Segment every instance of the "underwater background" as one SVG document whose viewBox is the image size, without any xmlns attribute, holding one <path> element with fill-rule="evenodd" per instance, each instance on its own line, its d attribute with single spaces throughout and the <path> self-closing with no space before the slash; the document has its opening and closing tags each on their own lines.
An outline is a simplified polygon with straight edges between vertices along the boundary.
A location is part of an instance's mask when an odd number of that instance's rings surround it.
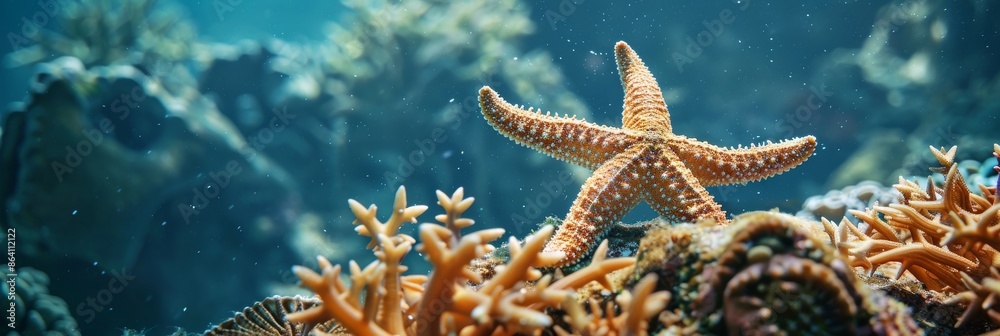
<svg viewBox="0 0 1000 336">
<path fill-rule="evenodd" d="M 846 208 L 865 209 L 843 191 L 864 182 L 886 188 L 902 177 L 926 177 L 935 159 L 927 149 L 956 146 L 969 183 L 996 184 L 992 151 L 1000 124 L 1000 5 L 994 1 L 911 0 L 870 2 L 720 1 L 697 2 L 542 0 L 280 2 L 259 0 L 169 1 L 137 0 L 0 0 L 0 30 L 4 35 L 0 100 L 5 104 L 0 125 L 0 227 L 16 229 L 16 270 L 21 307 L 17 330 L 62 330 L 68 334 L 117 334 L 129 328 L 155 334 L 206 330 L 265 296 L 307 294 L 289 268 L 293 265 L 315 266 L 316 254 L 338 263 L 374 260 L 364 247 L 369 240 L 354 233 L 348 198 L 364 204 L 390 204 L 396 187 L 406 185 L 411 204 L 435 204 L 434 190 L 463 189 L 477 201 L 465 216 L 476 219 L 478 227 L 503 227 L 507 236 L 524 237 L 547 217 L 564 217 L 589 171 L 514 144 L 492 129 L 483 118 L 477 101 L 478 89 L 487 84 L 514 102 L 614 127 L 621 126 L 622 88 L 612 49 L 616 41 L 625 41 L 639 53 L 662 87 L 676 133 L 721 146 L 737 147 L 814 134 L 819 144 L 810 160 L 783 175 L 744 185 L 708 188 L 729 215 L 769 209 L 805 216 L 843 216 Z M 628 224 L 657 217 L 647 205 L 640 205 L 622 220 Z M 415 253 L 408 256 L 411 273 L 428 272 L 429 266 Z"/>
</svg>

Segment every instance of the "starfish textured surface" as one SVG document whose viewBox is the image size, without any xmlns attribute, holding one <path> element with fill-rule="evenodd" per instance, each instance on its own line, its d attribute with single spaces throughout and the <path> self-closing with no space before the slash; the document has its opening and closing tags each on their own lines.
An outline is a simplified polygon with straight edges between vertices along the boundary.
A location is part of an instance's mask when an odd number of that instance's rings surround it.
<svg viewBox="0 0 1000 336">
<path fill-rule="evenodd" d="M 757 146 L 735 148 L 723 148 L 672 133 L 668 110 L 657 82 L 638 56 L 625 42 L 618 42 L 614 51 L 625 93 L 622 128 L 601 126 L 571 117 L 552 116 L 507 103 L 490 87 L 480 89 L 480 105 L 486 120 L 499 132 L 518 143 L 559 159 L 581 165 L 594 171 L 593 175 L 584 183 L 564 222 L 544 250 L 551 252 L 564 252 L 567 256 L 552 267 L 564 267 L 576 263 L 596 245 L 608 229 L 641 201 L 645 201 L 661 216 L 669 220 L 692 222 L 702 219 L 712 219 L 719 223 L 726 223 L 725 213 L 704 187 L 755 181 L 785 172 L 803 162 L 814 152 L 816 140 L 811 136 Z"/>
</svg>

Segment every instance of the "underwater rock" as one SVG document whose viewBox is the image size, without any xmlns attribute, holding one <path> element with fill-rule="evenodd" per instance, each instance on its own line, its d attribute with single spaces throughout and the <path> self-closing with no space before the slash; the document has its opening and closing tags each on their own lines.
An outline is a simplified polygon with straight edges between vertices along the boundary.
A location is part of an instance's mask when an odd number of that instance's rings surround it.
<svg viewBox="0 0 1000 336">
<path fill-rule="evenodd" d="M 130 266 L 137 256 L 156 213 L 165 208 L 162 221 L 189 222 L 224 192 L 263 209 L 286 204 L 280 200 L 294 198 L 293 185 L 282 170 L 253 152 L 226 119 L 222 118 L 211 103 L 203 98 L 190 100 L 173 97 L 158 84 L 132 66 L 99 67 L 87 70 L 78 59 L 66 57 L 44 65 L 35 77 L 28 101 L 6 116 L 0 152 L 6 165 L 0 184 L 4 226 L 17 226 L 21 245 L 27 255 L 47 254 L 74 257 L 110 270 Z"/>
<path fill-rule="evenodd" d="M 44 272 L 28 267 L 17 269 L 16 288 L 10 288 L 8 283 L 4 282 L 4 293 L 16 293 L 14 299 L 10 302 L 16 310 L 15 325 L 13 329 L 8 328 L 7 336 L 30 335 L 61 335 L 72 336 L 81 334 L 77 325 L 64 299 L 48 294 L 49 278 Z"/>
<path fill-rule="evenodd" d="M 291 174 L 301 188 L 300 192 L 307 207 L 319 211 L 327 210 L 327 196 L 337 193 L 340 175 L 330 173 L 341 169 L 342 161 L 339 156 L 344 150 L 344 130 L 335 126 L 343 123 L 342 116 L 333 112 L 335 97 L 322 90 L 319 69 L 311 63 L 316 55 L 296 45 L 275 40 L 265 43 L 246 42 L 235 46 L 211 45 L 213 58 L 200 75 L 199 90 L 216 103 L 221 113 L 230 120 L 254 148 Z M 262 131 L 270 128 L 275 130 L 266 134 Z M 260 145 L 266 139 L 267 145 Z"/>
<path fill-rule="evenodd" d="M 908 314 L 906 307 L 873 291 L 855 277 L 854 271 L 843 257 L 817 237 L 822 234 L 820 226 L 786 214 L 767 212 L 752 212 L 735 217 L 729 226 L 686 224 L 656 227 L 642 240 L 635 274 L 657 273 L 661 278 L 656 288 L 670 290 L 673 300 L 667 308 L 677 313 L 681 329 L 704 334 L 773 334 L 785 332 L 798 333 L 861 334 L 918 334 L 920 330 Z"/>
</svg>

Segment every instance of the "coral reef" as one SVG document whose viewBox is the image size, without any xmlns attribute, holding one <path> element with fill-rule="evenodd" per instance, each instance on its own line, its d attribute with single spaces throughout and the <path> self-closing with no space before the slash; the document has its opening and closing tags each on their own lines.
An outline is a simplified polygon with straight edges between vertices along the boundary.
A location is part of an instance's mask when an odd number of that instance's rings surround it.
<svg viewBox="0 0 1000 336">
<path fill-rule="evenodd" d="M 24 69 L 37 63 L 42 73 L 32 81 L 31 97 L 4 116 L 0 155 L 2 226 L 24 225 L 23 252 L 50 269 L 71 265 L 106 270 L 138 265 L 142 286 L 160 294 L 179 291 L 212 295 L 154 295 L 156 324 L 199 325 L 240 298 L 235 293 L 257 297 L 290 282 L 288 271 L 245 281 L 233 255 L 253 255 L 264 246 L 293 247 L 256 259 L 255 268 L 275 269 L 336 246 L 346 253 L 357 253 L 351 242 L 321 234 L 346 212 L 328 207 L 324 200 L 341 193 L 368 195 L 379 192 L 378 183 L 388 186 L 470 180 L 492 198 L 507 198 L 518 189 L 512 184 L 490 185 L 485 169 L 453 169 L 455 165 L 490 161 L 471 141 L 444 140 L 437 131 L 455 132 L 475 113 L 475 97 L 427 89 L 432 82 L 447 81 L 463 88 L 502 81 L 519 92 L 537 82 L 553 89 L 530 96 L 586 113 L 584 106 L 561 82 L 559 68 L 534 69 L 525 61 L 542 64 L 552 57 L 538 49 L 529 60 L 511 63 L 509 56 L 519 54 L 516 41 L 534 30 L 528 12 L 516 1 L 478 1 L 459 4 L 442 1 L 344 1 L 355 12 L 327 28 L 327 41 L 313 45 L 272 41 L 235 46 L 208 45 L 194 39 L 194 28 L 168 1 L 77 1 L 60 8 L 32 46 L 5 56 L 6 65 Z M 226 275 L 220 290 L 213 290 L 208 282 L 186 287 L 172 277 L 190 269 L 213 269 Z M 414 149 L 426 169 L 416 169 L 398 149 L 398 138 L 421 140 Z M 229 162 L 235 162 L 241 171 L 228 187 L 209 188 Z M 111 313 L 83 328 L 105 329 Z M 487 127 L 471 127 L 468 139 L 489 132 Z M 384 137 L 369 129 L 392 129 L 396 137 Z M 65 165 L 72 173 L 53 173 L 53 164 Z M 386 173 L 357 183 L 374 171 Z M 468 29 L 471 34 L 454 35 L 455 29 Z M 503 23 L 504 30 L 482 28 Z M 197 261 L 181 267 L 187 257 Z M 480 210 L 489 213 L 496 202 Z M 75 286 L 61 285 L 63 293 Z M 204 196 L 219 190 L 218 197 Z M 496 213 L 515 213 L 505 208 Z"/>
<path fill-rule="evenodd" d="M 3 115 L 0 149 L 0 227 L 17 227 L 25 264 L 67 273 L 52 279 L 51 291 L 75 304 L 104 280 L 98 272 L 128 267 L 138 278 L 96 322 L 78 325 L 84 333 L 106 333 L 107 328 L 167 325 L 200 326 L 262 295 L 303 293 L 286 290 L 298 275 L 324 298 L 269 297 L 242 312 L 214 333 L 390 332 L 414 334 L 418 331 L 573 334 L 776 332 L 806 325 L 834 332 L 913 332 L 913 327 L 899 303 L 857 287 L 860 280 L 904 302 L 928 332 L 978 332 L 996 328 L 998 293 L 996 199 L 991 166 L 938 153 L 953 166 L 924 181 L 901 181 L 897 189 L 909 191 L 896 205 L 892 190 L 862 183 L 807 200 L 802 215 L 848 219 L 815 237 L 818 225 L 780 224 L 803 229 L 758 239 L 738 230 L 765 224 L 733 224 L 731 228 L 678 224 L 667 230 L 661 220 L 630 226 L 610 219 L 578 246 L 592 252 L 592 264 L 621 266 L 634 257 L 641 239 L 647 245 L 667 234 L 704 249 L 696 252 L 644 249 L 639 257 L 656 271 L 626 267 L 614 272 L 587 267 L 588 252 L 573 256 L 582 262 L 561 271 L 539 266 L 554 257 L 538 247 L 559 227 L 542 225 L 534 236 L 493 249 L 488 244 L 500 231 L 464 232 L 463 197 L 448 198 L 444 222 L 410 231 L 399 227 L 407 213 L 381 224 L 372 209 L 329 207 L 327 200 L 345 195 L 372 198 L 403 183 L 422 191 L 441 185 L 467 185 L 486 198 L 478 215 L 496 227 L 534 223 L 574 199 L 564 193 L 590 175 L 581 168 L 533 154 L 526 160 L 517 146 L 489 146 L 495 135 L 485 123 L 469 121 L 478 113 L 472 88 L 489 85 L 516 101 L 593 119 L 589 105 L 602 110 L 605 86 L 567 79 L 608 74 L 613 67 L 600 52 L 584 52 L 577 37 L 532 35 L 540 12 L 558 8 L 512 0 L 441 1 L 344 0 L 348 15 L 327 27 L 325 41 L 310 45 L 273 40 L 232 46 L 203 44 L 182 13 L 165 1 L 147 0 L 64 1 L 47 25 L 28 46 L 5 56 L 5 65 L 21 72 L 41 63 L 26 101 Z M 732 144 L 741 136 L 728 125 L 751 126 L 766 138 L 782 133 L 880 136 L 847 162 L 836 186 L 854 183 L 861 174 L 882 182 L 887 174 L 909 176 L 931 158 L 921 143 L 981 143 L 993 130 L 1000 77 L 980 43 L 974 30 L 997 31 L 996 2 L 901 1 L 885 4 L 861 47 L 818 45 L 834 59 L 836 69 L 821 69 L 811 81 L 832 81 L 834 97 L 821 96 L 823 108 L 787 125 L 742 110 L 779 111 L 792 107 L 716 90 L 714 95 L 690 94 L 698 84 L 685 83 L 662 93 L 668 103 L 702 101 L 697 118 L 719 120 L 720 125 L 692 131 L 701 137 Z M 733 66 L 752 59 L 727 57 L 748 44 L 751 29 L 731 29 L 727 30 L 690 70 L 719 69 L 696 80 L 731 89 L 776 68 Z M 795 105 L 814 100 L 787 94 L 809 66 L 755 89 L 767 97 L 785 96 Z M 318 254 L 333 260 L 363 260 L 348 267 L 355 280 L 332 279 L 339 266 L 319 258 L 320 274 L 287 265 Z M 652 53 L 680 50 L 690 27 L 673 20 L 651 38 L 668 46 Z M 367 241 L 327 233 L 353 210 L 374 253 L 359 248 Z M 525 206 L 509 201 L 530 195 L 533 187 L 553 201 L 533 215 L 516 217 Z M 591 4 L 567 21 L 597 25 L 618 22 L 596 19 L 604 4 Z M 776 197 L 743 198 L 743 209 L 771 207 Z M 547 169 L 572 172 L 552 190 Z M 564 75 L 558 67 L 562 62 L 582 62 L 585 69 Z M 326 320 L 320 327 L 288 321 L 288 316 Z M 548 49 L 519 50 L 518 42 L 529 38 Z M 193 273 L 211 275 L 214 281 L 184 281 L 180 275 Z M 767 21 L 772 36 L 794 20 Z M 809 246 L 827 236 L 838 247 L 832 250 Z M 434 272 L 422 277 L 427 266 L 405 258 L 429 257 Z M 795 221 L 769 213 L 750 222 Z M 836 303 L 821 311 L 802 304 L 821 300 Z M 838 261 L 846 253 L 847 267 L 861 270 L 853 280 Z M 740 11 L 739 23 L 754 22 L 759 13 Z M 980 156 L 986 148 L 964 146 L 962 155 Z M 665 263 L 654 255 L 669 252 L 685 256 Z M 824 140 L 829 153 L 854 152 Z M 48 329 L 64 315 L 39 317 Z M 794 188 L 814 188 L 823 182 L 808 179 Z M 839 75 L 862 84 L 836 86 Z M 218 179 L 231 174 L 229 162 L 239 168 L 239 178 Z M 852 113 L 872 119 L 851 125 Z M 795 47 L 817 47 L 816 37 Z M 594 203 L 595 209 L 613 204 L 605 198 Z M 700 30 L 700 18 L 685 18 Z M 422 254 L 408 253 L 419 241 Z M 25 270 L 29 282 L 41 278 Z M 899 131 L 871 130 L 886 125 Z M 576 93 L 588 92 L 585 105 Z M 781 49 L 765 48 L 773 58 Z"/>
<path fill-rule="evenodd" d="M 80 335 L 79 329 L 66 303 L 63 299 L 49 294 L 48 289 L 50 279 L 46 274 L 36 269 L 28 267 L 16 269 L 16 288 L 10 288 L 9 283 L 4 282 L 4 293 L 16 293 L 10 303 L 12 308 L 16 309 L 16 314 L 12 313 L 14 328 L 8 328 L 7 336 L 27 335 L 63 335 L 67 336 Z"/>
<path fill-rule="evenodd" d="M 568 313 L 567 325 L 601 334 L 626 333 L 644 333 L 648 325 L 645 320 L 658 313 L 670 298 L 664 292 L 650 293 L 655 277 L 642 280 L 630 299 L 622 299 L 623 304 L 635 308 L 612 316 L 587 315 L 576 300 L 574 289 L 596 280 L 608 290 L 617 290 L 605 274 L 634 264 L 633 258 L 605 259 L 606 242 L 599 249 L 590 265 L 570 275 L 556 279 L 533 268 L 551 263 L 563 257 L 562 253 L 542 252 L 543 243 L 553 234 L 553 227 L 546 226 L 524 240 L 524 245 L 512 237 L 507 247 L 511 258 L 506 264 L 478 272 L 469 267 L 472 261 L 494 250 L 489 242 L 503 235 L 503 229 L 486 229 L 463 235 L 460 230 L 473 224 L 473 220 L 460 217 L 472 204 L 473 198 L 464 198 L 461 187 L 450 197 L 438 190 L 438 202 L 446 212 L 435 217 L 441 224 L 422 223 L 419 230 L 422 243 L 416 247 L 435 267 L 429 276 L 402 276 L 407 268 L 399 264 L 416 239 L 397 231 L 403 223 L 412 222 L 428 208 L 424 206 L 406 206 L 405 188 L 397 190 L 392 216 L 384 224 L 375 218 L 377 208 L 373 205 L 367 209 L 355 201 L 349 202 L 359 224 L 358 233 L 372 238 L 370 246 L 379 259 L 363 269 L 352 261 L 349 286 L 340 279 L 340 266 L 334 266 L 322 256 L 318 258 L 322 275 L 301 266 L 294 269 L 303 284 L 316 292 L 323 302 L 321 306 L 290 314 L 288 320 L 312 325 L 333 320 L 352 334 L 375 335 L 404 334 L 432 335 L 456 333 L 464 335 L 537 333 L 553 325 L 553 318 L 546 314 L 546 308 L 565 308 Z M 616 320 L 608 326 L 606 320 Z M 605 313 L 614 312 L 609 306 Z"/>
<path fill-rule="evenodd" d="M 994 292 L 1000 258 L 1000 222 L 996 213 L 1000 208 L 995 187 L 978 186 L 978 194 L 969 189 L 954 160 L 957 146 L 948 150 L 931 148 L 931 152 L 941 165 L 930 170 L 947 174 L 943 184 L 935 184 L 930 176 L 925 187 L 921 187 L 916 180 L 910 181 L 900 178 L 895 187 L 902 196 L 899 203 L 886 206 L 875 206 L 866 211 L 850 211 L 859 220 L 856 226 L 846 219 L 836 225 L 824 219 L 823 223 L 830 239 L 844 255 L 849 256 L 850 265 L 864 269 L 870 277 L 890 279 L 890 285 L 905 287 L 915 279 L 921 287 L 943 295 L 931 299 L 940 303 L 941 298 L 947 298 L 945 303 L 965 303 L 966 311 L 956 320 L 955 327 L 960 332 L 982 331 L 982 324 L 972 322 L 985 316 L 996 317 Z M 993 145 L 995 152 L 1000 153 L 1000 146 Z M 987 329 L 998 328 L 995 324 Z"/>
<path fill-rule="evenodd" d="M 407 205 L 405 189 L 398 189 L 391 217 L 385 223 L 376 219 L 376 206 L 365 207 L 353 200 L 348 201 L 357 218 L 355 232 L 371 238 L 369 246 L 379 259 L 363 268 L 352 260 L 347 283 L 341 276 L 341 268 L 318 256 L 321 274 L 304 267 L 293 268 L 303 285 L 316 292 L 320 300 L 295 299 L 296 306 L 267 317 L 286 317 L 268 325 L 281 325 L 288 330 L 307 331 L 311 325 L 324 325 L 316 334 L 390 335 L 483 334 L 629 335 L 634 334 L 773 334 L 803 332 L 811 334 L 916 335 L 922 332 L 910 315 L 908 307 L 871 288 L 855 274 L 849 260 L 822 239 L 828 235 L 821 224 L 774 212 L 752 212 L 735 217 L 728 226 L 705 220 L 696 224 L 668 224 L 659 219 L 642 225 L 650 229 L 641 242 L 636 258 L 607 259 L 608 241 L 599 246 L 590 264 L 571 274 L 535 268 L 561 258 L 561 253 L 543 252 L 543 243 L 552 236 L 553 226 L 544 226 L 521 242 L 512 237 L 506 248 L 509 259 L 500 257 L 489 243 L 502 235 L 502 229 L 488 229 L 466 234 L 460 232 L 475 222 L 461 215 L 474 201 L 463 196 L 461 188 L 450 196 L 438 191 L 438 200 L 445 212 L 435 217 L 441 224 L 421 223 L 418 250 L 435 266 L 429 275 L 402 275 L 408 269 L 399 262 L 417 240 L 398 231 L 404 223 L 413 223 L 428 207 Z M 973 290 L 982 292 L 995 289 L 991 279 Z M 247 311 L 261 309 L 259 303 Z M 272 298 L 284 302 L 292 298 Z"/>
<path fill-rule="evenodd" d="M 769 212 L 752 212 L 735 217 L 729 226 L 718 226 L 711 223 L 667 225 L 658 226 L 644 238 L 638 252 L 637 274 L 655 273 L 659 275 L 658 288 L 670 291 L 674 299 L 667 308 L 676 315 L 676 322 L 670 328 L 684 334 L 775 334 L 801 332 L 812 334 L 917 334 L 920 330 L 909 316 L 906 307 L 873 291 L 855 277 L 848 261 L 818 238 L 822 233 L 816 224 L 789 215 Z"/>
</svg>

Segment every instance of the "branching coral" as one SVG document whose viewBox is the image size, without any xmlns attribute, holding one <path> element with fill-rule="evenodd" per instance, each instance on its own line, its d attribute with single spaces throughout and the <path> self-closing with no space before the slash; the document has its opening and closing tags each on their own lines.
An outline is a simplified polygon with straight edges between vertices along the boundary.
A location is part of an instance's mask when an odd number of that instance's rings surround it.
<svg viewBox="0 0 1000 336">
<path fill-rule="evenodd" d="M 830 221 L 822 220 L 828 234 L 839 250 L 850 257 L 850 264 L 873 273 L 885 264 L 900 265 L 893 278 L 897 279 L 907 272 L 931 290 L 951 294 L 967 289 L 948 302 L 968 302 L 967 310 L 958 320 L 956 327 L 965 326 L 977 312 L 995 307 L 996 295 L 991 290 L 997 277 L 997 268 L 1000 263 L 1000 227 L 997 214 L 1000 209 L 995 189 L 979 185 L 981 195 L 972 192 L 967 186 L 954 161 L 957 146 L 948 150 L 931 148 L 932 153 L 941 165 L 930 169 L 937 172 L 947 172 L 943 185 L 938 186 L 929 178 L 925 189 L 916 182 L 901 179 L 894 187 L 902 194 L 900 204 L 873 207 L 869 212 L 851 211 L 860 220 L 857 227 L 845 219 L 836 227 Z M 1000 155 L 1000 146 L 994 145 L 995 155 Z"/>
<path fill-rule="evenodd" d="M 576 301 L 568 301 L 565 306 L 567 313 L 565 319 L 573 328 L 574 332 L 568 331 L 559 326 L 555 326 L 555 333 L 560 336 L 573 335 L 648 335 L 648 320 L 657 315 L 661 316 L 660 320 L 668 324 L 672 321 L 676 321 L 676 316 L 669 312 L 664 310 L 670 299 L 670 293 L 666 291 L 660 291 L 653 293 L 658 278 L 656 274 L 651 273 L 643 277 L 634 287 L 630 294 L 617 296 L 619 306 L 623 308 L 622 313 L 616 316 L 613 305 L 609 302 L 605 305 L 603 312 L 598 303 L 594 300 L 589 301 L 591 314 L 587 314 Z"/>
<path fill-rule="evenodd" d="M 636 286 L 635 299 L 624 303 L 635 308 L 616 317 L 606 313 L 605 317 L 613 326 L 595 327 L 590 321 L 601 320 L 600 316 L 588 319 L 577 301 L 574 289 L 594 281 L 611 288 L 607 273 L 633 265 L 634 258 L 605 258 L 606 243 L 596 252 L 591 265 L 557 280 L 550 275 L 543 275 L 536 267 L 548 264 L 563 257 L 561 253 L 542 252 L 542 247 L 554 230 L 552 226 L 544 227 L 521 242 L 512 237 L 508 245 L 510 260 L 505 265 L 497 266 L 489 280 L 469 265 L 495 248 L 488 244 L 503 234 L 503 229 L 486 229 L 463 235 L 459 231 L 475 222 L 461 216 L 473 203 L 473 198 L 464 198 L 461 187 L 451 196 L 438 191 L 438 202 L 445 212 L 435 217 L 441 224 L 422 223 L 419 228 L 421 243 L 417 248 L 434 267 L 430 276 L 402 276 L 407 268 L 399 263 L 415 242 L 413 238 L 397 232 L 403 223 L 413 221 L 428 208 L 424 206 L 407 206 L 404 187 L 397 191 L 392 217 L 385 223 L 376 220 L 376 206 L 365 207 L 351 199 L 349 204 L 357 219 L 359 234 L 374 238 L 371 245 L 378 259 L 363 269 L 351 261 L 349 285 L 340 278 L 341 267 L 332 265 L 326 258 L 318 257 L 321 274 L 299 265 L 293 269 L 304 285 L 316 293 L 324 304 L 288 315 L 288 320 L 313 325 L 333 320 L 348 332 L 359 335 L 524 334 L 537 334 L 552 326 L 554 322 L 545 310 L 551 308 L 569 311 L 572 325 L 602 335 L 644 333 L 649 324 L 646 320 L 662 310 L 669 298 L 665 292 L 651 294 L 650 280 L 645 280 Z"/>
<path fill-rule="evenodd" d="M 978 282 L 966 273 L 961 273 L 964 286 L 967 290 L 959 293 L 949 299 L 946 303 L 953 304 L 961 302 L 967 304 L 966 309 L 956 326 L 962 325 L 973 318 L 979 313 L 984 312 L 996 323 L 1000 323 L 1000 272 L 997 267 L 991 268 L 991 274 Z M 996 329 L 987 335 L 993 336 L 1000 335 L 1000 329 Z"/>
</svg>

